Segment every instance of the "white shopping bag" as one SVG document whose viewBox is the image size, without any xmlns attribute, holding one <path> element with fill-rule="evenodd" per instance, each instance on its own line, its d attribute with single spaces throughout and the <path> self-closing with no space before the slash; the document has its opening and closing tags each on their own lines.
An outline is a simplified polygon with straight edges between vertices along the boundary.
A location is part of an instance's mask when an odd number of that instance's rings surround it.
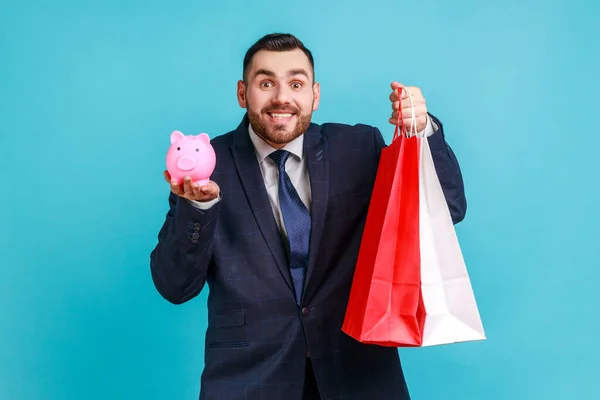
<svg viewBox="0 0 600 400">
<path fill-rule="evenodd" d="M 420 150 L 419 173 L 419 200 L 421 279 L 423 301 L 426 315 L 421 346 L 429 346 L 486 339 L 482 323 L 467 270 L 446 200 L 436 172 L 427 138 L 418 137 Z"/>
</svg>

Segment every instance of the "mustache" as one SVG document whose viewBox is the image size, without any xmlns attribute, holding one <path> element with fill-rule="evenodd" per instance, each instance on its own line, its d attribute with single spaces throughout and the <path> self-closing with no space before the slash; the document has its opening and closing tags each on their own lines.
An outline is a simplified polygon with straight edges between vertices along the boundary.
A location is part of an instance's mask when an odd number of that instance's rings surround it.
<svg viewBox="0 0 600 400">
<path fill-rule="evenodd" d="M 263 109 L 263 112 L 267 113 L 278 112 L 288 112 L 296 114 L 298 113 L 298 109 L 294 107 L 290 106 L 274 106 Z"/>
</svg>

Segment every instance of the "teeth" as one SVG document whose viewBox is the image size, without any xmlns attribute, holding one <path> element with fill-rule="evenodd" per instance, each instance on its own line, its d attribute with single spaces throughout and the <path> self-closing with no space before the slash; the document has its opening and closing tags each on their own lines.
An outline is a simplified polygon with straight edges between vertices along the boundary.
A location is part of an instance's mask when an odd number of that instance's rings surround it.
<svg viewBox="0 0 600 400">
<path fill-rule="evenodd" d="M 290 113 L 272 113 L 271 116 L 275 118 L 289 118 L 293 115 Z"/>
</svg>

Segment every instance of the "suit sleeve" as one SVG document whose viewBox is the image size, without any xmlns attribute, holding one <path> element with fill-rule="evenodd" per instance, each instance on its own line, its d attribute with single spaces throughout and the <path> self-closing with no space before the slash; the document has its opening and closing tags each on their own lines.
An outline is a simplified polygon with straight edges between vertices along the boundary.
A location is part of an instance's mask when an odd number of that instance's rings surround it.
<svg viewBox="0 0 600 400">
<path fill-rule="evenodd" d="M 152 279 L 156 288 L 163 298 L 174 304 L 182 304 L 198 295 L 205 285 L 207 273 L 212 257 L 212 240 L 221 203 L 218 202 L 208 209 L 204 210 L 193 206 L 185 199 L 170 192 L 169 199 L 169 209 L 164 222 L 158 234 L 158 241 L 150 256 L 150 263 Z"/>
<path fill-rule="evenodd" d="M 460 222 L 465 218 L 467 206 L 463 178 L 458 161 L 452 149 L 446 141 L 441 121 L 431 114 L 428 115 L 437 128 L 433 134 L 428 137 L 428 141 L 437 175 L 441 185 L 454 225 Z M 375 127 L 375 143 L 377 158 L 378 160 L 382 148 L 386 146 L 379 130 Z"/>
</svg>

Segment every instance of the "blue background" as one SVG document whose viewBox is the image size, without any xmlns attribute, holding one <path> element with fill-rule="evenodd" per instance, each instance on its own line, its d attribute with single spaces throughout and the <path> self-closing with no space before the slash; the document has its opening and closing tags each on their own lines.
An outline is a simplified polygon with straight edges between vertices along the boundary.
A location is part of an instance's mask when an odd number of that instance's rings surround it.
<svg viewBox="0 0 600 400">
<path fill-rule="evenodd" d="M 409 2 L 391 1 L 216 2 L 212 1 L 2 1 L 0 12 L 0 400 L 197 399 L 202 366 L 206 292 L 183 306 L 173 306 L 159 297 L 150 279 L 149 257 L 167 209 L 168 188 L 161 177 L 171 130 L 219 135 L 237 126 L 244 110 L 237 105 L 235 91 L 244 52 L 259 37 L 274 30 L 296 33 L 315 54 L 317 79 L 322 83 L 322 101 L 314 121 L 363 122 L 379 126 L 389 143 L 394 128 L 388 124 L 390 81 L 421 86 L 430 110 L 444 122 L 448 139 L 462 164 L 469 204 L 467 218 L 457 228 L 488 337 L 488 341 L 400 351 L 414 399 L 600 399 L 600 325 L 598 316 L 600 273 L 598 162 L 600 139 L 597 128 L 599 8 L 590 1 L 479 2 L 474 0 Z"/>
</svg>

